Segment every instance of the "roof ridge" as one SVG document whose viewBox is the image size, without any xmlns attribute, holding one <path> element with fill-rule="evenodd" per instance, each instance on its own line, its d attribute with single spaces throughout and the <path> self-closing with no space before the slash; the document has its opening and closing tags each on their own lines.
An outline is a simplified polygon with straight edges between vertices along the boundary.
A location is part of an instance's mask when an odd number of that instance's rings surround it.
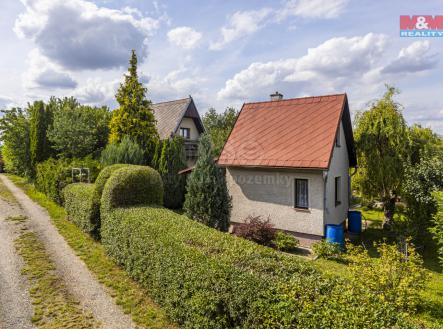
<svg viewBox="0 0 443 329">
<path fill-rule="evenodd" d="M 315 96 L 308 96 L 291 98 L 287 99 L 275 100 L 262 101 L 254 102 L 250 102 L 244 103 L 244 105 L 251 104 L 255 104 L 272 103 L 276 103 L 280 102 L 291 101 L 300 99 L 317 98 L 327 97 L 338 96 L 344 96 L 347 94 L 345 93 L 338 93 L 336 94 L 331 94 Z"/>
<path fill-rule="evenodd" d="M 160 102 L 154 103 L 152 104 L 155 105 L 161 104 L 174 102 L 181 101 L 189 100 L 191 98 L 189 97 L 185 97 L 187 98 L 182 98 L 174 100 Z"/>
</svg>

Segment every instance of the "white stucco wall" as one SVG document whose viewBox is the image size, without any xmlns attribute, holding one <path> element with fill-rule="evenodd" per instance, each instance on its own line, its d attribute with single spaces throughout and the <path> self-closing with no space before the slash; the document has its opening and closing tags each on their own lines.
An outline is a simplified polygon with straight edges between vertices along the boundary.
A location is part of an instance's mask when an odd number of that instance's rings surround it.
<svg viewBox="0 0 443 329">
<path fill-rule="evenodd" d="M 180 135 L 180 128 L 189 128 L 190 130 L 190 139 L 193 140 L 198 140 L 200 136 L 200 135 L 195 124 L 194 120 L 191 118 L 184 117 L 181 122 L 178 129 L 177 128 L 176 134 Z"/>
<path fill-rule="evenodd" d="M 227 187 L 232 198 L 232 204 L 231 221 L 235 223 L 242 223 L 250 215 L 260 215 L 264 217 L 270 217 L 275 228 L 295 232 L 318 235 L 323 235 L 324 228 L 323 211 L 324 182 L 323 180 L 322 171 L 309 170 L 272 170 L 245 168 L 237 168 L 231 167 L 226 170 Z M 294 186 L 296 178 L 304 179 L 308 179 L 309 210 L 299 210 L 294 208 L 295 191 Z"/>
<path fill-rule="evenodd" d="M 340 127 L 340 147 L 334 146 L 333 155 L 331 161 L 326 184 L 326 196 L 325 219 L 325 224 L 341 224 L 347 217 L 347 213 L 349 206 L 349 163 L 348 152 L 344 132 L 343 125 L 341 122 Z M 339 176 L 341 177 L 341 204 L 336 206 L 335 203 L 335 177 Z"/>
</svg>

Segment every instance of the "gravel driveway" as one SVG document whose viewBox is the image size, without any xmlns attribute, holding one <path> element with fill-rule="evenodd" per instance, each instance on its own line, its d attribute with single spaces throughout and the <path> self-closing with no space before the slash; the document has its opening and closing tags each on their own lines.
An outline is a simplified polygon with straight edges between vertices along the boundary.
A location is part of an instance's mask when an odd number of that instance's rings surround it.
<svg viewBox="0 0 443 329">
<path fill-rule="evenodd" d="M 48 253 L 55 264 L 60 275 L 63 279 L 68 289 L 84 308 L 92 312 L 95 318 L 102 324 L 103 328 L 110 329 L 128 329 L 136 327 L 129 316 L 124 314 L 119 306 L 116 305 L 114 299 L 108 294 L 104 288 L 89 271 L 81 259 L 75 255 L 74 251 L 70 248 L 64 239 L 53 225 L 47 212 L 28 197 L 22 190 L 17 187 L 4 175 L 0 175 L 0 178 L 13 194 L 22 208 L 25 215 L 29 218 L 28 223 L 28 227 L 37 234 L 45 246 Z M 3 208 L 0 208 L 0 212 L 3 213 Z M 0 252 L 0 258 L 4 257 Z M 0 241 L 4 240 L 0 236 Z"/>
<path fill-rule="evenodd" d="M 25 278 L 20 274 L 23 264 L 23 260 L 17 254 L 14 245 L 14 240 L 20 235 L 19 227 L 12 222 L 5 219 L 11 216 L 18 216 L 22 214 L 22 210 L 15 204 L 11 202 L 7 202 L 0 198 L 0 329 L 23 329 L 34 328 L 30 320 L 33 314 L 33 310 L 28 291 L 28 285 Z"/>
</svg>

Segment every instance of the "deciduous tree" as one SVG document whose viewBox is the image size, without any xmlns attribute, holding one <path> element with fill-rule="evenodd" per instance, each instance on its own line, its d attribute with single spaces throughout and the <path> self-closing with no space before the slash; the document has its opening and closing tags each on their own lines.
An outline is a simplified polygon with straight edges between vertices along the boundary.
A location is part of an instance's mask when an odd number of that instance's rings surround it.
<svg viewBox="0 0 443 329">
<path fill-rule="evenodd" d="M 359 164 L 359 175 L 358 180 L 360 184 L 363 194 L 370 197 L 377 197 L 384 203 L 385 226 L 391 223 L 395 210 L 395 201 L 400 192 L 402 183 L 404 178 L 404 165 L 408 158 L 408 129 L 400 109 L 400 105 L 392 98 L 399 92 L 393 87 L 387 86 L 387 90 L 382 98 L 372 104 L 369 110 L 357 114 L 355 121 L 355 138 Z"/>
<path fill-rule="evenodd" d="M 218 114 L 214 108 L 209 109 L 205 114 L 202 119 L 207 133 L 209 133 L 213 147 L 213 151 L 215 156 L 219 156 L 226 141 L 235 123 L 236 119 L 238 115 L 238 112 L 235 108 L 229 107 L 222 113 Z"/>
</svg>

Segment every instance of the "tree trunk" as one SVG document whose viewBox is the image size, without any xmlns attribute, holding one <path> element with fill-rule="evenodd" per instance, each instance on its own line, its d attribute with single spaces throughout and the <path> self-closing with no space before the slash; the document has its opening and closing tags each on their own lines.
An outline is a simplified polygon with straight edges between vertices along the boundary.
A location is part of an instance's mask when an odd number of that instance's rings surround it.
<svg viewBox="0 0 443 329">
<path fill-rule="evenodd" d="M 386 229 L 390 229 L 390 228 L 392 224 L 395 211 L 395 209 L 396 197 L 394 196 L 386 198 L 383 202 L 384 210 L 384 215 L 383 228 Z"/>
</svg>

